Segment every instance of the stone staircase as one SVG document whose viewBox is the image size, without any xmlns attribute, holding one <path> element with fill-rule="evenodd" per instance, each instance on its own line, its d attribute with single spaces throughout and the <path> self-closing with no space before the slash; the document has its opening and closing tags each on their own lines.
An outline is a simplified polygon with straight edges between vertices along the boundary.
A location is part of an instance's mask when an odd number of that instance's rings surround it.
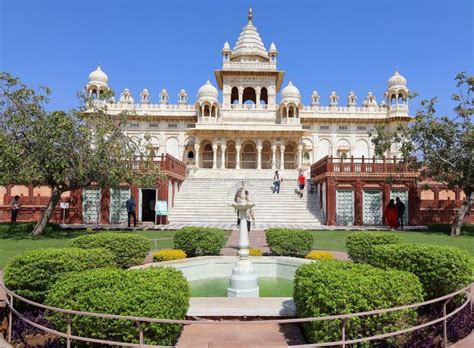
<svg viewBox="0 0 474 348">
<path fill-rule="evenodd" d="M 297 185 L 297 179 L 284 179 L 289 177 L 296 178 L 297 174 L 285 172 L 279 194 L 272 194 L 271 187 L 273 182 L 271 173 L 264 178 L 251 178 L 251 174 L 247 174 L 247 179 L 237 179 L 234 172 L 230 178 L 223 174 L 214 173 L 214 177 L 188 177 L 183 183 L 175 198 L 174 207 L 170 209 L 169 217 L 170 223 L 203 224 L 236 223 L 236 212 L 228 205 L 233 202 L 234 195 L 243 180 L 249 192 L 251 201 L 256 203 L 254 210 L 257 223 L 279 224 L 306 223 L 319 223 L 323 220 L 322 213 L 317 202 L 317 194 L 309 194 L 308 185 L 306 185 L 304 196 L 300 198 L 295 192 Z"/>
</svg>

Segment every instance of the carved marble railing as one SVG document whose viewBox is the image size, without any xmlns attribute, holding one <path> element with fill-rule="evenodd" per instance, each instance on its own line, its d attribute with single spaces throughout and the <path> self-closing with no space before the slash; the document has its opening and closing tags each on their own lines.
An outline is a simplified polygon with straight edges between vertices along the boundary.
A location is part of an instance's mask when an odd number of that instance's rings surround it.
<svg viewBox="0 0 474 348">
<path fill-rule="evenodd" d="M 268 105 L 264 104 L 233 104 L 231 105 L 230 105 L 232 110 L 266 110 L 268 107 Z"/>
<path fill-rule="evenodd" d="M 223 63 L 223 69 L 226 70 L 234 70 L 239 71 L 237 70 L 252 71 L 259 71 L 263 70 L 268 71 L 275 71 L 276 69 L 276 62 L 235 62 L 227 61 Z"/>
</svg>

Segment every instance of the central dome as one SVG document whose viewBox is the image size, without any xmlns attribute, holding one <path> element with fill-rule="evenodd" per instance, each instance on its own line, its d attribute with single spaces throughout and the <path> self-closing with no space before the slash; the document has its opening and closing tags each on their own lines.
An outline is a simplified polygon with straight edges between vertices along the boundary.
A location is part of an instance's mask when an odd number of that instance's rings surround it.
<svg viewBox="0 0 474 348">
<path fill-rule="evenodd" d="M 249 9 L 248 21 L 247 25 L 243 27 L 243 30 L 240 35 L 234 47 L 232 54 L 232 59 L 243 56 L 265 58 L 263 59 L 268 60 L 268 54 L 256 27 L 253 25 L 252 20 L 253 18 L 252 9 Z"/>
</svg>

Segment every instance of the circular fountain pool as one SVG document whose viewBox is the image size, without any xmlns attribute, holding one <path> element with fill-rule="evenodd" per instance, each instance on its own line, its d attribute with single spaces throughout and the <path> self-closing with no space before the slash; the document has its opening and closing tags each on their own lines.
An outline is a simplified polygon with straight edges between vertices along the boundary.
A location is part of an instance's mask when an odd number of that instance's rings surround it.
<svg viewBox="0 0 474 348">
<path fill-rule="evenodd" d="M 143 268 L 161 266 L 171 266 L 182 271 L 184 275 L 190 283 L 192 295 L 194 297 L 226 297 L 229 284 L 229 278 L 235 265 L 239 257 L 229 256 L 205 256 L 179 260 L 152 263 L 135 267 L 136 268 Z M 270 257 L 252 257 L 250 258 L 258 278 L 260 288 L 260 297 L 292 297 L 293 290 L 292 284 L 296 270 L 302 264 L 310 263 L 310 260 L 298 258 L 269 256 Z"/>
</svg>

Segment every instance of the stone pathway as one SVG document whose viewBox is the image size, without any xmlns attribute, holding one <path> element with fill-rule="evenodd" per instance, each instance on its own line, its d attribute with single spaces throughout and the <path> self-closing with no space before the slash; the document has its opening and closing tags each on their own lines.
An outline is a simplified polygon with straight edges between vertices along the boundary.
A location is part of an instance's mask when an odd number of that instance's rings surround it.
<svg viewBox="0 0 474 348">
<path fill-rule="evenodd" d="M 303 337 L 299 329 L 296 325 L 282 324 L 283 325 L 261 322 L 256 322 L 255 324 L 249 325 L 224 324 L 208 325 L 189 325 L 185 326 L 177 343 L 176 347 L 181 348 L 246 348 L 269 347 L 286 347 L 290 345 L 305 344 Z"/>
<path fill-rule="evenodd" d="M 136 228 L 128 228 L 126 224 L 102 224 L 98 225 L 82 224 L 61 225 L 62 228 L 75 230 L 89 228 L 103 230 L 177 230 L 187 226 L 195 226 L 217 228 L 228 230 L 232 230 L 236 227 L 235 223 L 181 223 L 178 222 L 165 225 L 155 225 L 151 223 L 138 224 Z M 385 226 L 329 226 L 318 223 L 262 223 L 256 222 L 255 226 L 251 227 L 257 230 L 264 230 L 275 227 L 303 229 L 308 230 L 320 230 L 343 231 L 361 231 L 370 230 L 374 231 L 385 230 L 390 230 Z M 408 226 L 403 230 L 407 231 L 412 230 L 418 231 L 427 230 L 427 226 Z"/>
</svg>

